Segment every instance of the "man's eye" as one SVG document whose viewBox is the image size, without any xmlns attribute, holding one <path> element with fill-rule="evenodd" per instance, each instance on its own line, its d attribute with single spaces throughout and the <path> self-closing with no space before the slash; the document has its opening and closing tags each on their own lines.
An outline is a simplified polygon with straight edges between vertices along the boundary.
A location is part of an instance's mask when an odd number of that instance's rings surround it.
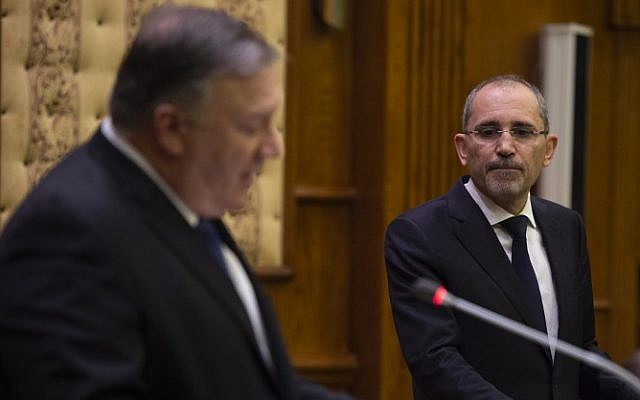
<svg viewBox="0 0 640 400">
<path fill-rule="evenodd" d="M 520 137 L 527 137 L 532 136 L 534 132 L 533 129 L 525 127 L 516 127 L 511 130 L 513 136 Z"/>
<path fill-rule="evenodd" d="M 478 134 L 483 137 L 494 137 L 499 135 L 499 131 L 497 128 L 489 127 L 482 127 L 477 129 Z"/>
<path fill-rule="evenodd" d="M 241 125 L 240 128 L 240 130 L 246 134 L 251 135 L 253 135 L 257 133 L 259 129 L 259 126 L 251 125 Z"/>
</svg>

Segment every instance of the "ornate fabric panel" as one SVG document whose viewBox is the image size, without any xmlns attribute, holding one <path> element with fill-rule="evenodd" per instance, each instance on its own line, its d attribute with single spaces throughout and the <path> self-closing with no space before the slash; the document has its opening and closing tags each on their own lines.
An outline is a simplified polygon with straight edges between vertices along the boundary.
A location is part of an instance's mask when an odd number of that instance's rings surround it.
<svg viewBox="0 0 640 400">
<path fill-rule="evenodd" d="M 33 8 L 30 14 L 30 37 L 26 64 L 29 106 L 28 149 L 25 159 L 27 181 L 30 187 L 65 154 L 79 143 L 78 106 L 78 84 L 74 76 L 78 70 L 80 31 L 79 0 L 55 1 L 38 0 L 31 3 Z"/>
</svg>

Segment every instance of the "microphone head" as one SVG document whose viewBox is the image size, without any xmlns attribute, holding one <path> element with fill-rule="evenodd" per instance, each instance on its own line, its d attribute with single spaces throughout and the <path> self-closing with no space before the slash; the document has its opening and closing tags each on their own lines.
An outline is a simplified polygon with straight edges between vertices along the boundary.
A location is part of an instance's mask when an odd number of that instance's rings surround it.
<svg viewBox="0 0 640 400">
<path fill-rule="evenodd" d="M 412 286 L 414 295 L 418 298 L 424 301 L 432 303 L 437 306 L 443 305 L 446 299 L 447 292 L 445 288 L 439 284 L 433 281 L 422 278 L 418 278 Z"/>
</svg>

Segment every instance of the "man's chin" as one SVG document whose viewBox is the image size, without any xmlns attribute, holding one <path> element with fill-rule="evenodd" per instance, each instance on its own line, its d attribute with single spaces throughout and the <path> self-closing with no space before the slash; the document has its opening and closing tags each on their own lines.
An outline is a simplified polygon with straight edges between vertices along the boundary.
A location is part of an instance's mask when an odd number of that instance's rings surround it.
<svg viewBox="0 0 640 400">
<path fill-rule="evenodd" d="M 496 177 L 494 175 L 493 179 L 487 179 L 487 187 L 492 194 L 499 196 L 517 196 L 522 190 L 522 179 L 513 179 L 513 176 L 509 179 L 504 179 L 503 180 L 504 176 Z"/>
<path fill-rule="evenodd" d="M 250 196 L 248 192 L 241 196 L 234 199 L 228 205 L 226 209 L 228 213 L 232 215 L 239 214 L 247 212 L 250 207 Z"/>
</svg>

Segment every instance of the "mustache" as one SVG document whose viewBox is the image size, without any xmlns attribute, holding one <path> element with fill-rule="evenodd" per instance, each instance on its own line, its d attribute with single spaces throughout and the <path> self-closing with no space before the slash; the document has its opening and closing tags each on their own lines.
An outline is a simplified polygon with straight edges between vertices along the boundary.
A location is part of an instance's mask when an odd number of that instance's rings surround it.
<svg viewBox="0 0 640 400">
<path fill-rule="evenodd" d="M 498 160 L 500 161 L 495 161 L 488 164 L 487 165 L 487 171 L 489 171 L 497 169 L 509 169 L 524 170 L 523 166 L 519 163 L 511 160 Z"/>
</svg>

